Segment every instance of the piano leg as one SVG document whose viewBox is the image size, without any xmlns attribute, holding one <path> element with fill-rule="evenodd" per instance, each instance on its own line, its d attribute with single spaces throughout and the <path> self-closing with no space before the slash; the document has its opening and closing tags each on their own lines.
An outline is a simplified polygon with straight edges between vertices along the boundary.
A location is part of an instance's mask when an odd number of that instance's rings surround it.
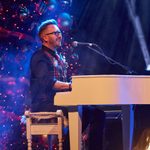
<svg viewBox="0 0 150 150">
<path fill-rule="evenodd" d="M 70 107 L 69 110 L 69 129 L 70 145 L 70 150 L 81 150 L 81 138 L 82 124 L 82 120 L 81 122 L 82 116 L 81 118 L 82 110 L 82 106 L 78 106 L 76 107 Z"/>
<path fill-rule="evenodd" d="M 134 112 L 133 105 L 124 105 L 123 107 L 122 105 L 122 110 L 123 118 L 122 122 L 123 130 L 123 150 L 132 150 L 132 142 L 133 138 L 134 122 Z"/>
</svg>

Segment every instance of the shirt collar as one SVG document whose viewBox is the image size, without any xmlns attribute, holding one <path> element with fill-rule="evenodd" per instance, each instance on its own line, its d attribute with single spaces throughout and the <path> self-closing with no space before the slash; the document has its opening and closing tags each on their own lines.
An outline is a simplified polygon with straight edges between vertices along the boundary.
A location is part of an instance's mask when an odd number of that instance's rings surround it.
<svg viewBox="0 0 150 150">
<path fill-rule="evenodd" d="M 42 44 L 42 48 L 45 52 L 46 51 L 52 55 L 54 57 L 56 57 L 57 53 L 58 52 L 54 51 L 47 47 L 43 45 Z"/>
</svg>

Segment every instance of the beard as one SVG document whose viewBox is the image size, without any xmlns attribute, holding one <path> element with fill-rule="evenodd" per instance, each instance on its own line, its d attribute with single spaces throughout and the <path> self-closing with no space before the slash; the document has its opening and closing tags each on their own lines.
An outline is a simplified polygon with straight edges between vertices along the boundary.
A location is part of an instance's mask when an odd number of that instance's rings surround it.
<svg viewBox="0 0 150 150">
<path fill-rule="evenodd" d="M 60 39 L 56 39 L 55 43 L 56 47 L 60 47 L 62 44 L 62 40 Z"/>
</svg>

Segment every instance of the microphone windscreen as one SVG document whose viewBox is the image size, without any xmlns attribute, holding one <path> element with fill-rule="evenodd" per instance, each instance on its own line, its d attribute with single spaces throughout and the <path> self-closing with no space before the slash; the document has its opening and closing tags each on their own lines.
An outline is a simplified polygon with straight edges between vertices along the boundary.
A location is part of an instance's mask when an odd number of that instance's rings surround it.
<svg viewBox="0 0 150 150">
<path fill-rule="evenodd" d="M 77 47 L 78 46 L 78 42 L 77 41 L 73 41 L 72 44 L 72 46 Z"/>
</svg>

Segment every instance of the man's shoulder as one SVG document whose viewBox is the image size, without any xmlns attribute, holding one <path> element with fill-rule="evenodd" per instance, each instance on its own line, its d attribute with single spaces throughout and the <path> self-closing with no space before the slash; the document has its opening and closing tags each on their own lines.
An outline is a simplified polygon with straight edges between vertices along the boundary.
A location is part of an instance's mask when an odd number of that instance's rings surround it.
<svg viewBox="0 0 150 150">
<path fill-rule="evenodd" d="M 31 58 L 31 63 L 36 64 L 34 63 L 41 62 L 51 63 L 51 60 L 49 59 L 48 58 L 44 51 L 45 50 L 39 49 L 38 50 L 34 52 Z"/>
<path fill-rule="evenodd" d="M 38 48 L 40 49 L 38 49 L 33 53 L 32 57 L 39 56 L 39 55 L 43 55 L 45 53 L 41 50 L 43 49 Z"/>
<path fill-rule="evenodd" d="M 43 50 L 41 49 L 37 49 L 32 55 L 31 59 L 33 60 L 34 59 L 42 59 L 44 56 L 45 55 Z"/>
</svg>

